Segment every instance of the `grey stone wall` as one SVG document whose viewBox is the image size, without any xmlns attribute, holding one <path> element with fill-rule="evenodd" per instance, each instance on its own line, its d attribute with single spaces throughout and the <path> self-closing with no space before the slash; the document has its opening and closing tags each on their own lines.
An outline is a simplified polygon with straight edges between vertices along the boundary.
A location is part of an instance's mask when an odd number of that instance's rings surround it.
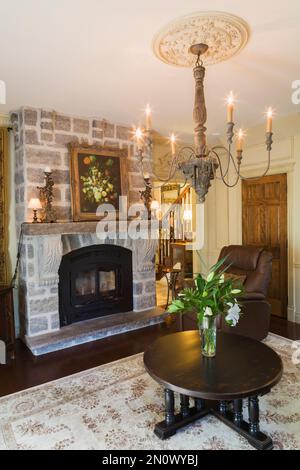
<svg viewBox="0 0 300 470">
<path fill-rule="evenodd" d="M 27 107 L 24 107 L 10 114 L 14 135 L 16 161 L 15 172 L 16 225 L 19 232 L 21 224 L 32 220 L 32 210 L 28 209 L 30 198 L 39 196 L 37 186 L 44 186 L 44 170 L 46 166 L 51 167 L 55 184 L 54 199 L 54 207 L 57 212 L 59 222 L 72 221 L 71 207 L 69 161 L 68 144 L 72 142 L 86 143 L 103 146 L 107 145 L 128 150 L 127 163 L 129 186 L 129 204 L 140 201 L 139 190 L 144 189 L 135 146 L 132 139 L 132 128 L 112 123 L 102 119 L 76 117 L 52 111 Z M 44 236 L 24 236 L 20 260 L 19 293 L 20 324 L 23 335 L 32 336 L 53 331 L 59 329 L 58 294 L 58 270 L 62 255 L 62 234 L 56 235 L 49 234 Z M 134 273 L 134 309 L 138 311 L 154 307 L 156 303 L 155 286 L 155 267 L 152 259 L 150 263 L 136 266 Z M 133 249 L 135 259 L 143 260 L 144 247 L 135 242 Z M 150 172 L 148 154 L 145 169 Z M 154 258 L 156 247 L 151 252 Z"/>
<path fill-rule="evenodd" d="M 68 146 L 71 142 L 88 143 L 92 145 L 107 145 L 128 150 L 127 165 L 129 177 L 129 203 L 139 202 L 139 190 L 143 189 L 143 181 L 140 175 L 139 165 L 136 156 L 136 149 L 132 137 L 132 129 L 123 125 L 114 124 L 103 119 L 80 118 L 47 110 L 24 107 L 17 111 L 10 114 L 14 133 L 16 157 L 15 181 L 16 215 L 18 225 L 23 222 L 32 220 L 32 211 L 27 209 L 30 198 L 39 196 L 37 186 L 44 186 L 44 167 L 49 166 L 53 171 L 53 178 L 55 183 L 54 204 L 59 221 L 72 221 L 71 206 L 69 165 L 70 161 Z"/>
</svg>

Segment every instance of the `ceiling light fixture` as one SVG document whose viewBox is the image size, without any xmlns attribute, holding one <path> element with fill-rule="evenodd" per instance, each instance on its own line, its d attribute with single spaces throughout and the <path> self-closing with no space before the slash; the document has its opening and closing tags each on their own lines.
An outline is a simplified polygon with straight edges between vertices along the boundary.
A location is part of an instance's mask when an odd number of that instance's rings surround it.
<svg viewBox="0 0 300 470">
<path fill-rule="evenodd" d="M 232 91 L 227 98 L 227 148 L 221 145 L 211 147 L 207 146 L 206 129 L 207 112 L 205 102 L 204 86 L 205 70 L 201 56 L 205 55 L 209 48 L 205 43 L 191 45 L 189 52 L 197 57 L 193 72 L 195 83 L 195 99 L 193 115 L 195 124 L 194 133 L 194 147 L 184 147 L 176 153 L 176 139 L 173 133 L 170 138 L 171 150 L 171 159 L 168 177 L 163 179 L 152 170 L 154 177 L 160 181 L 167 182 L 173 179 L 177 170 L 181 170 L 187 182 L 192 185 L 198 197 L 200 202 L 204 202 L 212 180 L 219 177 L 228 188 L 236 186 L 241 179 L 257 179 L 266 175 L 270 167 L 272 143 L 272 134 L 273 111 L 270 107 L 267 113 L 266 147 L 268 158 L 266 169 L 259 177 L 247 178 L 241 174 L 241 167 L 245 134 L 241 128 L 238 132 L 236 138 L 236 156 L 233 155 L 232 150 L 235 135 L 234 128 L 234 96 Z M 143 151 L 144 147 L 140 145 L 142 132 L 137 128 L 136 136 L 141 165 L 143 172 L 144 155 Z M 152 146 L 151 129 L 147 126 L 144 138 L 144 143 L 151 152 Z M 151 113 L 148 105 L 146 112 L 147 123 L 151 122 Z M 232 167 L 235 178 L 231 183 L 229 177 Z"/>
</svg>

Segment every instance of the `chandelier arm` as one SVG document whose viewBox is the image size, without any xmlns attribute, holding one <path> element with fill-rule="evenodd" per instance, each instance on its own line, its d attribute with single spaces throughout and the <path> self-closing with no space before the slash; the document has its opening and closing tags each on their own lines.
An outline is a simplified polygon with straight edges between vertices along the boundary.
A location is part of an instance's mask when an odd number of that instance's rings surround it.
<svg viewBox="0 0 300 470">
<path fill-rule="evenodd" d="M 176 156 L 176 158 L 175 156 L 176 160 L 177 164 L 180 159 L 182 153 L 187 150 L 191 152 L 191 154 L 189 158 L 190 160 L 192 157 L 196 157 L 196 154 L 194 148 L 190 146 L 186 146 L 182 148 L 181 148 L 179 152 Z"/>
<path fill-rule="evenodd" d="M 151 167 L 151 171 L 155 178 L 159 181 L 163 183 L 166 183 L 172 179 L 176 173 L 176 172 L 179 168 L 178 167 L 178 162 L 180 161 L 180 157 L 183 151 L 186 150 L 190 150 L 192 155 L 193 153 L 194 155 L 194 150 L 192 147 L 186 146 L 181 149 L 179 153 L 174 155 L 171 161 L 169 174 L 168 177 L 164 178 L 159 177 L 155 172 L 153 167 L 152 160 L 150 163 Z M 185 182 L 183 186 L 187 183 L 187 179 L 185 176 Z M 143 161 L 142 164 L 143 166 Z"/>
<path fill-rule="evenodd" d="M 225 179 L 226 175 L 223 174 L 222 166 L 221 163 L 220 158 L 216 151 L 212 149 L 211 152 L 214 154 L 218 161 L 220 170 L 221 178 L 223 182 L 228 188 L 232 188 L 236 186 L 240 178 L 240 175 L 238 171 L 237 172 L 236 171 L 237 175 L 235 182 L 232 184 L 228 183 Z M 232 155 L 231 158 L 233 158 Z"/>
<path fill-rule="evenodd" d="M 177 169 L 174 170 L 175 163 L 174 162 L 174 157 L 171 162 L 169 173 L 167 177 L 165 178 L 158 176 L 154 170 L 152 160 L 149 160 L 150 165 L 151 169 L 151 173 L 153 174 L 156 179 L 163 183 L 166 183 L 172 179 L 175 174 Z M 143 167 L 144 163 L 143 158 L 144 157 L 140 156 L 141 160 L 140 162 L 141 166 L 141 170 L 142 174 L 144 174 Z"/>
<path fill-rule="evenodd" d="M 233 158 L 231 152 L 231 145 L 229 145 L 228 149 L 224 147 L 212 147 L 214 148 L 210 149 L 214 151 L 215 149 L 222 148 L 222 150 L 225 150 L 227 158 L 227 167 L 225 173 L 223 173 L 223 176 L 225 179 L 228 174 L 230 166 L 230 160 Z M 218 179 L 223 179 L 219 177 L 218 177 L 215 173 L 215 177 Z"/>
<path fill-rule="evenodd" d="M 250 180 L 254 181 L 257 180 L 257 181 L 263 177 L 266 176 L 270 168 L 271 160 L 271 150 L 268 150 L 268 160 L 266 169 L 260 176 L 254 177 L 247 177 L 242 175 L 239 166 L 238 168 L 231 153 L 229 153 L 227 149 L 225 147 L 221 146 L 217 146 L 212 149 L 212 150 L 216 156 L 217 155 L 215 151 L 217 149 L 225 150 L 230 156 L 236 172 L 242 180 Z M 221 169 L 221 164 L 220 166 L 220 171 Z M 219 157 L 218 160 L 220 161 Z M 224 182 L 223 178 L 222 179 Z"/>
<path fill-rule="evenodd" d="M 166 183 L 170 181 L 174 176 L 176 172 L 176 168 L 174 172 L 172 169 L 172 167 L 170 172 L 169 170 L 169 174 L 168 177 L 164 178 L 158 176 L 153 169 L 151 171 L 154 177 L 159 181 L 163 183 Z M 171 172 L 173 171 L 173 173 Z"/>
<path fill-rule="evenodd" d="M 253 181 L 257 181 L 266 176 L 270 168 L 271 158 L 271 152 L 272 151 L 268 150 L 268 162 L 267 167 L 263 174 L 259 175 L 261 176 L 251 177 L 246 177 L 240 174 L 240 178 L 243 180 Z"/>
<path fill-rule="evenodd" d="M 238 177 L 235 184 L 236 185 L 239 179 L 251 181 L 257 181 L 266 176 L 270 169 L 271 159 L 271 150 L 268 150 L 268 159 L 267 166 L 265 170 L 261 175 L 253 177 L 247 177 L 242 175 L 240 171 L 240 169 L 236 164 L 232 155 L 225 147 L 220 146 L 216 146 L 211 150 L 217 158 L 219 163 L 221 176 L 222 181 L 229 187 L 234 187 L 232 186 L 228 186 L 228 183 L 223 179 L 227 176 L 226 171 L 224 175 L 223 173 L 220 158 L 215 150 L 218 149 L 225 150 L 230 157 L 231 159 Z M 218 177 L 216 176 L 218 180 L 219 178 Z"/>
<path fill-rule="evenodd" d="M 222 146 L 216 146 L 212 148 L 212 151 L 216 151 L 218 149 L 225 151 L 229 157 L 229 165 L 230 163 L 230 158 L 232 162 L 232 163 L 237 174 L 240 175 L 240 170 L 236 164 L 235 160 L 231 152 L 231 148 L 230 146 L 228 150 L 226 147 Z M 229 171 L 229 168 L 228 169 Z"/>
<path fill-rule="evenodd" d="M 153 185 L 152 188 L 155 189 L 160 189 L 163 185 L 164 183 L 166 183 L 170 181 L 174 176 L 179 168 L 178 167 L 178 163 L 180 159 L 181 153 L 185 150 L 190 150 L 192 155 L 194 153 L 194 149 L 189 146 L 187 146 L 182 148 L 179 152 L 179 153 L 174 155 L 171 161 L 171 164 L 169 174 L 167 178 L 162 178 L 157 175 L 156 174 L 153 168 L 152 160 L 150 163 L 151 167 L 151 171 L 155 178 L 159 181 L 163 183 L 163 184 L 161 185 L 157 186 Z M 184 188 L 188 182 L 188 178 L 186 176 L 183 183 L 184 184 L 179 184 L 180 189 Z M 142 165 L 143 167 L 143 163 L 142 161 Z"/>
<path fill-rule="evenodd" d="M 179 187 L 179 189 L 181 189 L 185 187 L 188 181 L 186 177 L 184 183 L 178 183 Z M 164 185 L 166 182 L 160 185 L 152 185 L 152 189 L 161 189 Z M 173 182 L 176 183 L 176 181 Z"/>
</svg>

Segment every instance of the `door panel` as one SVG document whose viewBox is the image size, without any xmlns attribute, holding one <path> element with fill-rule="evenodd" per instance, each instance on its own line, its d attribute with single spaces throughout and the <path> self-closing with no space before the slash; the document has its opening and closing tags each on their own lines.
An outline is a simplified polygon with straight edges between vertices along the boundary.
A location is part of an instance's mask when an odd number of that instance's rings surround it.
<svg viewBox="0 0 300 470">
<path fill-rule="evenodd" d="M 243 229 L 243 245 L 263 246 L 273 254 L 272 273 L 268 299 L 272 307 L 272 314 L 285 318 L 287 317 L 287 179 L 286 174 L 278 174 L 264 177 L 257 181 L 244 180 L 242 184 Z"/>
</svg>

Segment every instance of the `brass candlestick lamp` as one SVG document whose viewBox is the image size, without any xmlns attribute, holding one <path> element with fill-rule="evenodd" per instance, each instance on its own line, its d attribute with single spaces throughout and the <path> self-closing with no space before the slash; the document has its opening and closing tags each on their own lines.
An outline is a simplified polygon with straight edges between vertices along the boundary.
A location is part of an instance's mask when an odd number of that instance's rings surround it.
<svg viewBox="0 0 300 470">
<path fill-rule="evenodd" d="M 151 218 L 151 213 L 152 193 L 152 185 L 150 180 L 150 176 L 146 175 L 144 177 L 145 189 L 141 191 L 139 191 L 140 193 L 141 199 L 143 202 L 147 210 L 148 218 L 149 221 Z"/>
<path fill-rule="evenodd" d="M 52 178 L 52 173 L 51 169 L 47 167 L 44 172 L 45 176 L 45 187 L 37 187 L 40 193 L 40 197 L 42 204 L 44 213 L 41 219 L 42 222 L 47 223 L 52 223 L 57 222 L 57 218 L 55 210 L 52 207 L 54 182 Z"/>
</svg>

